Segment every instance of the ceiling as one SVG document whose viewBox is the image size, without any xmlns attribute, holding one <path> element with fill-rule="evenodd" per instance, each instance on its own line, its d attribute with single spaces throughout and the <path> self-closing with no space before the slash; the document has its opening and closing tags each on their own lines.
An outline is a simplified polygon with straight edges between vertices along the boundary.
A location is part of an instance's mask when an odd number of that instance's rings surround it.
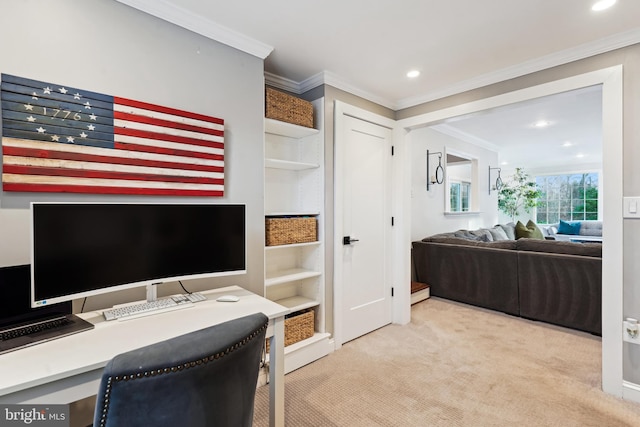
<svg viewBox="0 0 640 427">
<path fill-rule="evenodd" d="M 602 168 L 602 86 L 594 86 L 540 98 L 450 119 L 443 123 L 431 126 L 432 129 L 464 141 L 499 152 L 499 165 L 504 168 L 524 167 L 529 170 L 536 169 L 541 172 L 548 171 L 568 170 L 571 165 L 574 170 L 585 169 L 593 170 Z M 535 125 L 544 121 L 548 125 L 543 127 Z"/>
<path fill-rule="evenodd" d="M 619 0 L 612 8 L 599 12 L 590 10 L 596 0 L 404 0 L 397 2 L 386 0 L 324 0 L 320 2 L 305 0 L 116 0 L 218 41 L 264 59 L 266 80 L 276 87 L 300 93 L 326 83 L 394 110 L 398 110 L 640 42 L 640 0 Z M 453 120 L 438 126 L 438 130 L 500 152 L 500 161 L 513 166 L 525 164 L 529 167 L 601 163 L 601 95 L 598 88 L 546 98 Z M 545 129 L 531 128 L 532 123 L 543 118 L 553 124 Z M 405 74 L 411 69 L 420 70 L 420 77 L 409 79 Z M 570 140 L 572 147 L 562 146 Z"/>
<path fill-rule="evenodd" d="M 609 50 L 640 42 L 640 0 L 620 0 L 611 8 L 601 12 L 593 12 L 590 7 L 597 0 L 404 0 L 397 2 L 386 0 L 325 0 L 318 2 L 307 0 L 207 0 L 117 0 L 131 6 L 265 59 L 265 71 L 282 79 L 281 83 L 292 89 L 308 90 L 319 83 L 327 83 L 396 110 L 589 56 Z M 409 80 L 405 74 L 411 69 L 421 70 L 421 76 Z"/>
</svg>

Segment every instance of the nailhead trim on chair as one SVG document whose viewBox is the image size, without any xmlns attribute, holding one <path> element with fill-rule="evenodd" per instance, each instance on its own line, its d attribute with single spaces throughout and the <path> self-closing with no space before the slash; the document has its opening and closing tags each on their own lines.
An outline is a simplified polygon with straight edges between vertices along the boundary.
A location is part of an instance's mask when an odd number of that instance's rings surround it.
<svg viewBox="0 0 640 427">
<path fill-rule="evenodd" d="M 104 404 L 102 409 L 102 413 L 100 421 L 100 427 L 104 427 L 106 423 L 111 391 L 112 381 L 118 382 L 123 381 L 127 381 L 145 377 L 154 376 L 179 371 L 207 363 L 221 358 L 237 350 L 251 341 L 268 327 L 268 321 L 248 337 L 219 353 L 210 356 L 206 356 L 200 359 L 175 366 L 120 376 L 108 377 L 104 397 Z"/>
</svg>

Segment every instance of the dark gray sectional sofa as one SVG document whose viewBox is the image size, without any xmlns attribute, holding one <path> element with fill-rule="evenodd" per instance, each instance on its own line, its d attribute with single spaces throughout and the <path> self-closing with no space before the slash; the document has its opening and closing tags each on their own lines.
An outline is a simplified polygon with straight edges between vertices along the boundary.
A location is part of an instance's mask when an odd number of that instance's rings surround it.
<svg viewBox="0 0 640 427">
<path fill-rule="evenodd" d="M 524 238 L 516 240 L 481 241 L 474 238 L 478 233 L 459 238 L 447 233 L 426 238 L 412 243 L 412 255 L 415 280 L 430 284 L 430 295 L 449 299 L 530 319 L 601 335 L 602 266 L 602 245 L 598 243 L 582 243 Z"/>
</svg>

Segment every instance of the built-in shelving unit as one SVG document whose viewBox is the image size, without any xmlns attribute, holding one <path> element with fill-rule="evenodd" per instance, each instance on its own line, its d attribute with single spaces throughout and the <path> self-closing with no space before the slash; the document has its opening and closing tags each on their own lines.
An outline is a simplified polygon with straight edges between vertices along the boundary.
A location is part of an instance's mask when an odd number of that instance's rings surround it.
<svg viewBox="0 0 640 427">
<path fill-rule="evenodd" d="M 314 309 L 314 335 L 310 338 L 285 347 L 285 372 L 289 372 L 327 354 L 330 350 L 330 334 L 326 332 L 325 293 L 324 228 L 324 162 L 323 99 L 313 101 L 315 129 L 265 118 L 265 217 L 315 217 L 317 221 L 317 240 L 312 242 L 270 246 L 265 246 L 265 296 L 270 299 L 290 309 L 292 313 L 310 309 Z"/>
</svg>

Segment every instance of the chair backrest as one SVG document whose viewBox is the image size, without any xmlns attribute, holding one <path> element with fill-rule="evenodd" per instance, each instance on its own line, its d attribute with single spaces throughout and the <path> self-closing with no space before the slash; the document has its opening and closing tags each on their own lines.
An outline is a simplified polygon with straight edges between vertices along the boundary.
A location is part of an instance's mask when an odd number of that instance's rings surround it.
<svg viewBox="0 0 640 427">
<path fill-rule="evenodd" d="M 251 426 L 260 361 L 268 323 L 267 317 L 261 312 L 177 337 L 115 356 L 104 369 L 97 397 L 93 427 L 155 426 L 160 427 Z"/>
</svg>

